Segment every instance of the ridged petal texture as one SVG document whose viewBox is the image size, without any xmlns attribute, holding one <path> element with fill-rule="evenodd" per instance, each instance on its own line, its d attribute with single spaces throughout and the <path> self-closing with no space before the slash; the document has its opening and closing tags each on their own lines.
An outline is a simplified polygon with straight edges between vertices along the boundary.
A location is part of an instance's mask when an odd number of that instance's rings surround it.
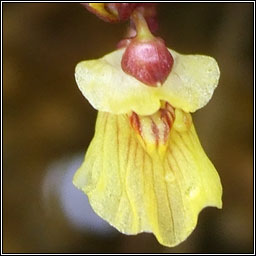
<svg viewBox="0 0 256 256">
<path fill-rule="evenodd" d="M 195 131 L 190 114 L 184 112 L 179 109 L 175 109 L 175 120 L 172 126 L 166 145 L 166 150 L 159 152 L 153 149 L 148 150 L 138 137 L 137 133 L 130 124 L 128 115 L 115 115 L 103 112 L 98 112 L 95 135 L 86 154 L 83 164 L 74 176 L 73 183 L 87 194 L 91 205 L 96 213 L 120 231 L 126 234 L 136 234 L 142 232 L 152 232 L 160 243 L 166 246 L 175 246 L 186 239 L 196 226 L 199 212 L 205 207 L 209 206 L 222 207 L 222 188 L 219 177 L 213 165 L 206 155 L 201 146 Z"/>
<path fill-rule="evenodd" d="M 214 91 L 218 83 L 220 73 L 216 60 L 208 56 L 198 55 L 182 55 L 174 51 L 169 49 L 174 61 L 171 73 L 161 87 L 151 87 L 144 84 L 135 78 L 122 71 L 121 62 L 124 51 L 124 49 L 120 49 L 109 54 L 98 60 L 90 60 L 81 62 L 76 66 L 75 75 L 76 81 L 81 92 L 89 101 L 93 107 L 100 111 L 108 112 L 114 114 L 121 114 L 133 111 L 140 115 L 150 115 L 156 112 L 160 107 L 162 101 L 166 101 L 172 104 L 173 107 L 181 109 L 187 112 L 193 112 L 206 105 L 211 98 Z"/>
</svg>

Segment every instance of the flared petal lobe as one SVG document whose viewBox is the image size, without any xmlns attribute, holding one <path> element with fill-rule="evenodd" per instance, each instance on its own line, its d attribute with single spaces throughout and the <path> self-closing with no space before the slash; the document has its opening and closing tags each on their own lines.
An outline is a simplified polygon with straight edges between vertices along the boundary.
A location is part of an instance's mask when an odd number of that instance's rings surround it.
<svg viewBox="0 0 256 256">
<path fill-rule="evenodd" d="M 161 244 L 168 246 L 174 246 L 185 240 L 195 227 L 199 212 L 205 207 L 209 206 L 222 207 L 222 189 L 219 177 L 214 167 L 202 149 L 194 128 L 190 114 L 185 113 L 181 110 L 175 109 L 175 120 L 170 130 L 165 151 L 149 150 L 142 141 L 148 138 L 143 135 L 142 140 L 138 138 L 138 132 L 132 125 L 129 115 L 115 115 L 103 112 L 98 112 L 95 135 L 86 154 L 83 164 L 74 176 L 73 183 L 87 194 L 92 207 L 96 213 L 120 231 L 126 234 L 136 234 L 144 231 L 153 233 Z"/>
<path fill-rule="evenodd" d="M 78 86 L 82 93 L 89 101 L 93 107 L 100 111 L 108 112 L 114 114 L 123 114 L 133 111 L 140 115 L 150 115 L 156 112 L 160 107 L 160 101 L 166 101 L 172 104 L 175 108 L 179 108 L 186 112 L 193 112 L 206 105 L 211 98 L 214 91 L 218 83 L 220 72 L 216 61 L 211 57 L 199 55 L 182 55 L 174 51 L 169 49 L 174 61 L 171 73 L 161 87 L 156 88 L 147 86 L 132 76 L 125 73 L 121 67 L 121 60 L 125 49 L 120 49 L 109 54 L 100 59 L 80 62 L 76 67 L 75 76 Z"/>
</svg>

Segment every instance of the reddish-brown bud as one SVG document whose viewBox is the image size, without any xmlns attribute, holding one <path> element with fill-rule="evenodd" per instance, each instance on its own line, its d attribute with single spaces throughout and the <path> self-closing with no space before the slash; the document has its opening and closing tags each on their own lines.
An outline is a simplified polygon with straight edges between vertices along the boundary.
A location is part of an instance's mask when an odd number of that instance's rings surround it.
<svg viewBox="0 0 256 256">
<path fill-rule="evenodd" d="M 160 38 L 155 38 L 148 41 L 141 41 L 136 38 L 131 41 L 131 42 L 128 46 L 122 58 L 122 62 L 121 63 L 123 71 L 131 75 L 142 82 L 150 86 L 159 86 L 164 83 L 170 72 L 172 68 L 173 64 L 173 58 L 168 50 L 165 45 L 163 40 Z"/>
<path fill-rule="evenodd" d="M 133 13 L 131 17 L 134 24 L 137 32 L 136 37 L 131 40 L 131 42 L 127 41 L 128 45 L 122 57 L 121 64 L 123 71 L 139 80 L 145 84 L 155 87 L 162 85 L 166 79 L 171 71 L 174 61 L 172 56 L 165 45 L 164 41 L 160 38 L 154 37 L 150 31 L 147 23 L 142 13 L 141 8 L 137 8 Z"/>
</svg>

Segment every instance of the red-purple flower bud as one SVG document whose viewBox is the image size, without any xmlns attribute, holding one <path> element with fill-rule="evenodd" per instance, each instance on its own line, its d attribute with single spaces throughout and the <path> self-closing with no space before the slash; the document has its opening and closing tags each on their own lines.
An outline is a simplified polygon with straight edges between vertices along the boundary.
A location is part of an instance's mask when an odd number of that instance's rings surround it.
<svg viewBox="0 0 256 256">
<path fill-rule="evenodd" d="M 159 86 L 164 83 L 170 72 L 172 68 L 173 64 L 173 58 L 168 50 L 165 45 L 163 40 L 160 38 L 155 38 L 151 40 L 147 41 L 141 41 L 135 38 L 131 42 L 128 46 L 122 58 L 122 62 L 121 63 L 123 71 L 131 75 L 142 82 L 150 86 Z"/>
<path fill-rule="evenodd" d="M 123 71 L 139 80 L 145 84 L 155 87 L 162 85 L 166 79 L 171 71 L 174 61 L 172 56 L 166 47 L 163 39 L 154 37 L 151 33 L 144 18 L 140 12 L 136 10 L 132 17 L 137 30 L 137 35 L 129 43 L 123 55 L 122 59 L 121 64 Z"/>
</svg>

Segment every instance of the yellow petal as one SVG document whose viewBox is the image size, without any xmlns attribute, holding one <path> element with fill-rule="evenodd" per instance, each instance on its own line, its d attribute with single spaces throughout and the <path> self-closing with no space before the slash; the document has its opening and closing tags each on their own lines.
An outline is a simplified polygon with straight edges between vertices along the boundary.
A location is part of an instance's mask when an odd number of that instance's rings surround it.
<svg viewBox="0 0 256 256">
<path fill-rule="evenodd" d="M 77 66 L 75 72 L 75 76 L 78 86 L 83 94 L 89 101 L 93 107 L 99 110 L 115 114 L 121 114 L 133 111 L 141 115 L 149 115 L 154 113 L 159 109 L 161 100 L 169 102 L 176 108 L 182 109 L 186 112 L 193 112 L 202 107 L 211 99 L 214 90 L 218 83 L 220 73 L 216 61 L 211 57 L 199 55 L 182 55 L 172 50 L 169 50 L 174 58 L 174 64 L 171 72 L 164 84 L 160 87 L 150 87 L 145 85 L 133 77 L 123 72 L 120 64 L 124 49 L 112 52 L 100 59 L 80 62 Z"/>
<path fill-rule="evenodd" d="M 126 234 L 136 234 L 144 231 L 153 233 L 161 244 L 168 246 L 174 246 L 185 240 L 195 227 L 199 213 L 205 206 L 214 206 L 221 208 L 222 189 L 219 177 L 214 167 L 204 152 L 197 137 L 190 115 L 176 109 L 175 114 L 176 118 L 170 133 L 164 157 L 159 155 L 157 150 L 148 152 L 138 138 L 136 132 L 129 123 L 128 115 L 114 115 L 107 113 L 99 112 L 97 120 L 95 135 L 86 155 L 85 160 L 80 168 L 74 176 L 73 183 L 87 194 L 92 207 L 96 213 L 120 231 Z"/>
</svg>

